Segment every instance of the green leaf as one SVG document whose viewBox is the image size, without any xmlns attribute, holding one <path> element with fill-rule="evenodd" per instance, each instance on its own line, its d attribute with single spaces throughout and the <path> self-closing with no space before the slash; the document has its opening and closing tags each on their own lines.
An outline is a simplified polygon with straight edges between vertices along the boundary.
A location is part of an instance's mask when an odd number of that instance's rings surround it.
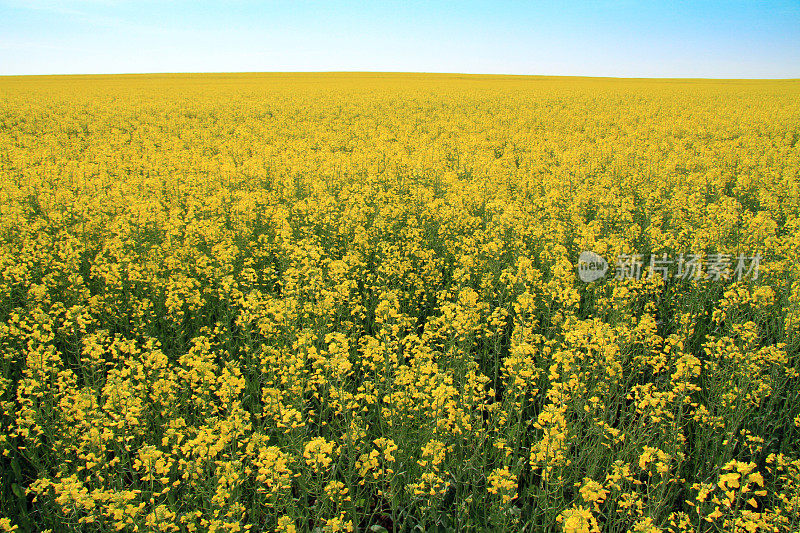
<svg viewBox="0 0 800 533">
<path fill-rule="evenodd" d="M 24 498 L 25 496 L 23 489 L 16 483 L 13 483 L 11 486 L 13 493 L 19 498 Z"/>
<path fill-rule="evenodd" d="M 384 527 L 377 524 L 370 526 L 370 530 L 374 533 L 388 533 L 388 530 Z"/>
</svg>

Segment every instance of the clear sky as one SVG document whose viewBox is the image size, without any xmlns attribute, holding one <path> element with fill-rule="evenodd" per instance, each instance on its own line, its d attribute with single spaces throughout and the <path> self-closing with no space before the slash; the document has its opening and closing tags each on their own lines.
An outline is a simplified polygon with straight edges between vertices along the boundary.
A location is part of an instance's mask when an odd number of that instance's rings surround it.
<svg viewBox="0 0 800 533">
<path fill-rule="evenodd" d="M 648 77 L 800 78 L 800 0 L 786 1 L 582 1 L 362 1 L 341 2 L 304 0 L 211 2 L 180 0 L 0 0 L 0 74 L 283 71 L 404 71 Z"/>
</svg>

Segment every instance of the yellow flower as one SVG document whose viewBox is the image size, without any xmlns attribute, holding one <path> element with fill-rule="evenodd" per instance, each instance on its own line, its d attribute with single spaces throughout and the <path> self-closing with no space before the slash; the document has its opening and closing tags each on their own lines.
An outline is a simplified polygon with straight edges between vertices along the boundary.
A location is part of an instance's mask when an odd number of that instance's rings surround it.
<svg viewBox="0 0 800 533">
<path fill-rule="evenodd" d="M 609 493 L 609 491 L 603 488 L 601 484 L 589 478 L 584 478 L 583 483 L 579 491 L 584 502 L 595 505 L 603 502 Z"/>
<path fill-rule="evenodd" d="M 517 478 L 509 472 L 508 467 L 494 469 L 487 479 L 489 483 L 488 491 L 493 494 L 500 494 L 504 504 L 509 502 L 513 499 L 517 497 L 516 489 L 517 485 Z"/>
<path fill-rule="evenodd" d="M 326 441 L 323 437 L 318 437 L 308 442 L 305 446 L 303 456 L 307 464 L 311 466 L 314 470 L 319 471 L 326 469 L 332 462 L 332 456 L 334 449 L 334 443 Z"/>
<path fill-rule="evenodd" d="M 294 522 L 291 517 L 287 516 L 283 516 L 278 519 L 277 529 L 275 530 L 280 533 L 296 533 L 296 528 Z"/>
<path fill-rule="evenodd" d="M 557 522 L 561 524 L 563 533 L 599 533 L 599 527 L 597 522 L 591 511 L 580 506 L 562 511 L 556 518 Z"/>
</svg>

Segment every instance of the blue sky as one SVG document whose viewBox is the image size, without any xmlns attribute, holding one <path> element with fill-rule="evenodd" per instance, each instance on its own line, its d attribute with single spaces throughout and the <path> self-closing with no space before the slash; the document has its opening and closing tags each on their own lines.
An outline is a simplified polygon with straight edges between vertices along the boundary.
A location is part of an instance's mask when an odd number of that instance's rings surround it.
<svg viewBox="0 0 800 533">
<path fill-rule="evenodd" d="M 0 0 L 0 74 L 282 71 L 400 71 L 651 77 L 800 78 L 800 1 L 670 1 L 654 2 L 610 1 L 559 2 L 529 1 L 470 1 L 341 2 L 304 0 L 259 2 L 240 0 L 218 2 L 155 0 Z"/>
</svg>

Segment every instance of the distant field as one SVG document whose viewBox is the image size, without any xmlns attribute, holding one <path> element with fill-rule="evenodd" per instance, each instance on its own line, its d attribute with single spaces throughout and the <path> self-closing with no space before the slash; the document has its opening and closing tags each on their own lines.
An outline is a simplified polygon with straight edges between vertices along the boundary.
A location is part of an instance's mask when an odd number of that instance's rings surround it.
<svg viewBox="0 0 800 533">
<path fill-rule="evenodd" d="M 620 79 L 372 73 L 0 77 L 0 531 L 338 531 L 797 532 L 800 519 L 800 81 Z M 590 258 L 601 279 L 583 282 L 578 257 Z"/>
</svg>

